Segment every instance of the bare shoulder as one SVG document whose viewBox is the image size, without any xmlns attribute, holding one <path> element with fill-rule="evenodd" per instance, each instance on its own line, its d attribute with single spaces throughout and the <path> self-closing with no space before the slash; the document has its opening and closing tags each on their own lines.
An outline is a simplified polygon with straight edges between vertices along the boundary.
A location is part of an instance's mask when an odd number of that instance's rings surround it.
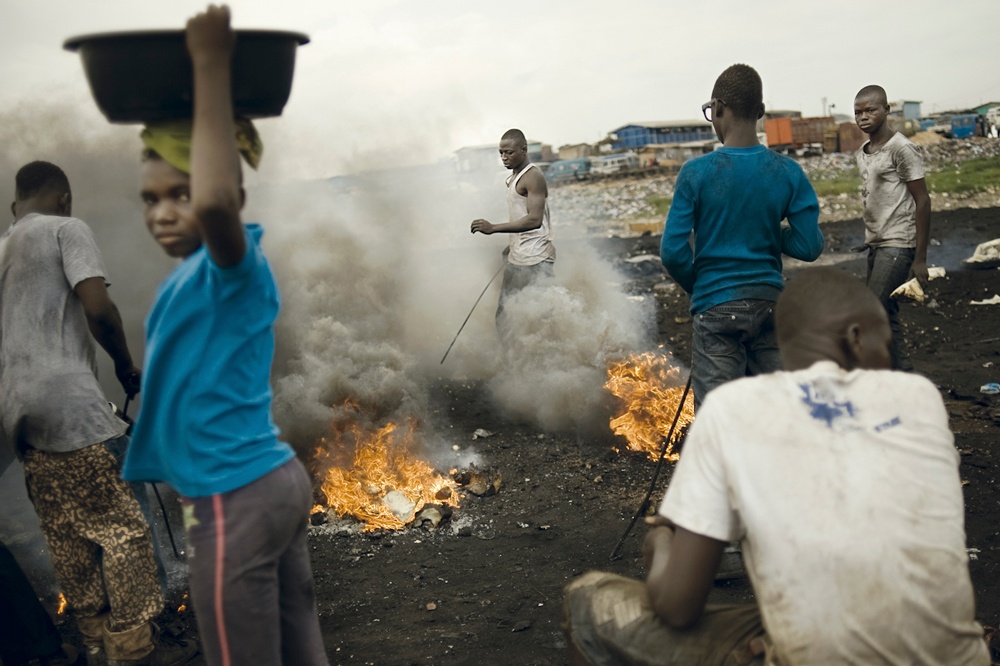
<svg viewBox="0 0 1000 666">
<path fill-rule="evenodd" d="M 518 182 L 518 190 L 520 194 L 526 195 L 530 193 L 536 194 L 540 193 L 547 196 L 547 182 L 540 168 L 536 166 L 533 168 L 528 168 Z"/>
</svg>

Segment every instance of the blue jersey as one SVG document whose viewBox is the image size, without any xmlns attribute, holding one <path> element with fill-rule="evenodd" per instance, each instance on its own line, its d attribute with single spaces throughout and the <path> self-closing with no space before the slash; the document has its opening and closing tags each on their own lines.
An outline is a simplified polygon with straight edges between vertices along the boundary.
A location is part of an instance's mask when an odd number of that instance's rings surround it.
<svg viewBox="0 0 1000 666">
<path fill-rule="evenodd" d="M 673 199 L 661 241 L 661 259 L 668 272 L 691 296 L 691 312 L 698 313 L 725 302 L 743 299 L 776 300 L 783 286 L 781 253 L 806 261 L 814 261 L 822 251 L 824 240 L 818 226 L 819 205 L 815 192 L 800 166 L 792 159 L 774 152 L 763 146 L 724 148 L 687 162 L 678 175 Z M 694 231 L 694 248 L 688 243 Z"/>
<path fill-rule="evenodd" d="M 146 323 L 146 352 L 142 386 L 143 403 L 122 472 L 129 481 L 168 481 L 182 496 L 197 497 L 226 492 L 246 485 L 291 460 L 295 454 L 289 445 L 280 441 L 271 414 L 270 372 L 274 351 L 274 323 L 281 305 L 276 282 L 259 244 L 263 231 L 258 225 L 246 225 L 247 251 L 238 266 L 222 269 L 215 264 L 204 246 L 185 259 L 162 284 Z"/>
</svg>

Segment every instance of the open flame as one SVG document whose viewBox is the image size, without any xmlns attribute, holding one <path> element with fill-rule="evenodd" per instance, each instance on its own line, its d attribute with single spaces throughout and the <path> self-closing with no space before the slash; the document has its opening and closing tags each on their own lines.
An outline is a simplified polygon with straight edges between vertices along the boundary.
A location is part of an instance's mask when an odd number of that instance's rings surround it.
<svg viewBox="0 0 1000 666">
<path fill-rule="evenodd" d="M 59 615 L 63 615 L 65 613 L 68 603 L 66 598 L 64 594 L 60 592 L 58 596 L 58 606 L 55 612 Z"/>
<path fill-rule="evenodd" d="M 342 426 L 329 436 L 321 438 L 316 451 L 315 464 L 319 471 L 320 487 L 329 508 L 339 516 L 351 515 L 364 522 L 363 531 L 403 528 L 426 503 L 447 504 L 458 508 L 457 484 L 451 479 L 438 473 L 430 464 L 420 459 L 413 453 L 416 426 L 412 421 L 400 427 L 391 422 L 372 432 L 355 423 Z"/>
<path fill-rule="evenodd" d="M 678 409 L 684 390 L 684 382 L 681 378 L 681 370 L 669 353 L 644 352 L 632 355 L 622 360 L 610 362 L 607 369 L 608 379 L 604 387 L 623 400 L 624 412 L 611 420 L 609 424 L 614 433 L 627 439 L 629 449 L 647 453 L 650 459 L 656 460 Z M 667 443 L 666 458 L 674 462 L 680 457 L 672 449 L 685 429 L 694 419 L 693 395 L 689 392 L 682 408 L 671 441 Z"/>
</svg>

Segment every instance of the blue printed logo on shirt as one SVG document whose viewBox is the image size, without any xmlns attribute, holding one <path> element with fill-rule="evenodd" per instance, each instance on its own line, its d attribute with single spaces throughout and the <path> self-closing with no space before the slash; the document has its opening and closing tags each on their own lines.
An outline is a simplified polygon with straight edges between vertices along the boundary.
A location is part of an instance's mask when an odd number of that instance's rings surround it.
<svg viewBox="0 0 1000 666">
<path fill-rule="evenodd" d="M 828 428 L 833 429 L 835 422 L 845 417 L 856 418 L 856 409 L 850 401 L 837 401 L 833 396 L 824 394 L 809 384 L 798 384 L 803 393 L 802 402 L 810 407 L 810 416 L 817 420 L 825 422 Z"/>
</svg>

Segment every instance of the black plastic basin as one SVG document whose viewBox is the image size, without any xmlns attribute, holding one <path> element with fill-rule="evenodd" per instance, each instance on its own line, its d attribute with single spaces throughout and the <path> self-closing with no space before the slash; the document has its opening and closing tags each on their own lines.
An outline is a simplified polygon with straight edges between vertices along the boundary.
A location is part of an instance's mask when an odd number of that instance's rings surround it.
<svg viewBox="0 0 1000 666">
<path fill-rule="evenodd" d="M 182 30 L 161 30 L 95 34 L 69 38 L 63 48 L 80 53 L 90 88 L 99 108 L 109 121 L 119 123 L 135 123 L 191 117 L 193 92 L 192 67 Z M 290 94 L 297 46 L 307 44 L 310 39 L 302 33 L 259 30 L 237 30 L 232 66 L 232 79 L 234 111 L 237 115 L 253 118 L 280 116 Z"/>
</svg>

